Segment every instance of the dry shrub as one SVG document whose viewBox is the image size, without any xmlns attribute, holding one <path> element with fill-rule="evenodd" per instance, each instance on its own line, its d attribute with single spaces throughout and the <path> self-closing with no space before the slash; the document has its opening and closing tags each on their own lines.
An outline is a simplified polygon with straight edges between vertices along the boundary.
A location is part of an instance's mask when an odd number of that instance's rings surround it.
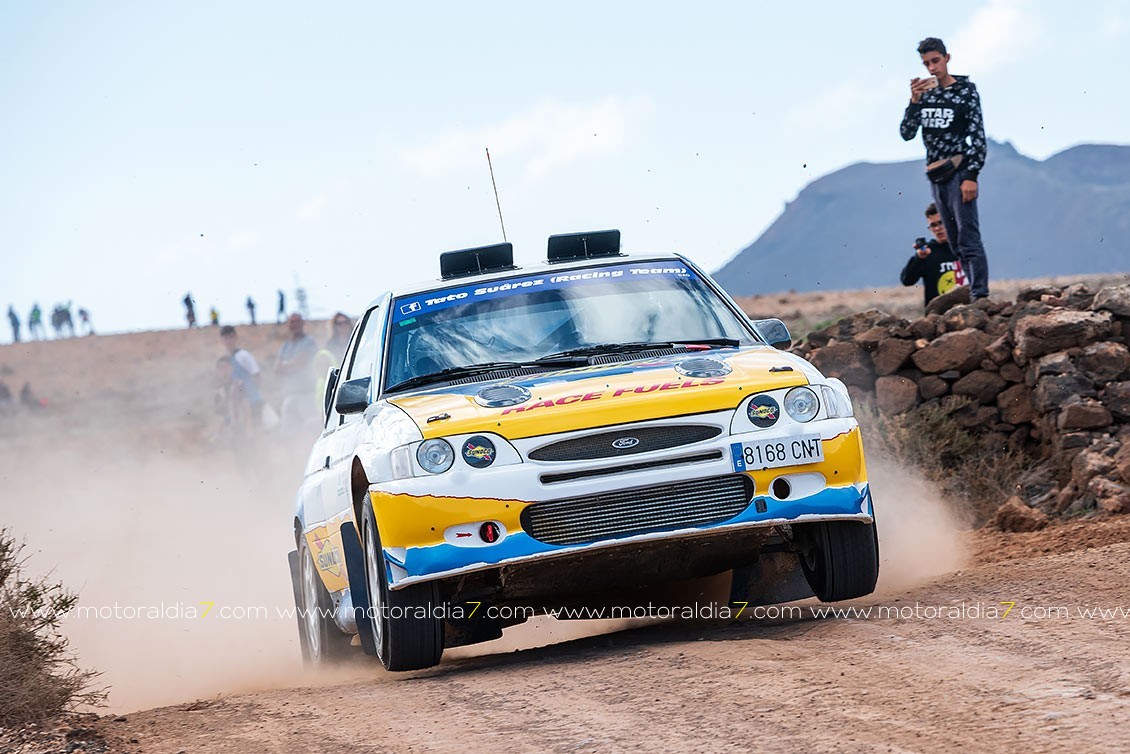
<svg viewBox="0 0 1130 754">
<path fill-rule="evenodd" d="M 75 606 L 78 597 L 60 585 L 45 578 L 30 580 L 21 574 L 25 560 L 21 556 L 23 545 L 15 541 L 7 529 L 0 529 L 0 680 L 0 727 L 14 727 L 22 724 L 41 721 L 83 705 L 99 705 L 105 701 L 106 691 L 90 687 L 98 673 L 78 668 L 60 631 L 61 617 Z"/>
<path fill-rule="evenodd" d="M 887 458 L 901 466 L 916 469 L 937 486 L 945 498 L 953 502 L 959 513 L 975 526 L 981 525 L 993 515 L 999 505 L 1015 492 L 1017 481 L 1032 461 L 1020 451 L 987 449 L 976 435 L 958 425 L 951 415 L 972 402 L 967 399 L 955 397 L 944 404 L 926 404 L 907 413 L 895 416 L 884 415 L 869 403 L 856 403 L 856 414 L 862 429 L 867 453 Z"/>
</svg>

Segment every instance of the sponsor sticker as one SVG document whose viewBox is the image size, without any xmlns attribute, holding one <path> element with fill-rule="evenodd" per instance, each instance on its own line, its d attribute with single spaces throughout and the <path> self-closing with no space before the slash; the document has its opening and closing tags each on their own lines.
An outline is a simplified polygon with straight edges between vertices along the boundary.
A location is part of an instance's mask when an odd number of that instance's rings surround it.
<svg viewBox="0 0 1130 754">
<path fill-rule="evenodd" d="M 494 462 L 496 455 L 496 449 L 491 440 L 483 436 L 476 435 L 465 441 L 462 446 L 462 455 L 466 463 L 474 468 L 486 468 Z"/>
<path fill-rule="evenodd" d="M 771 396 L 755 396 L 747 406 L 747 416 L 754 425 L 760 428 L 767 428 L 773 426 L 778 420 L 780 413 L 779 404 Z"/>
</svg>

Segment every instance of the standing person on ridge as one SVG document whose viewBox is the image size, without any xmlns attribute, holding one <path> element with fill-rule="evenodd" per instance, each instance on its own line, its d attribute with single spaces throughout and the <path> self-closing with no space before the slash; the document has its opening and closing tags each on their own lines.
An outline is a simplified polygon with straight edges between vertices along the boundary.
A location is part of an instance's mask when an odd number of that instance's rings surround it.
<svg viewBox="0 0 1130 754">
<path fill-rule="evenodd" d="M 980 232 L 977 206 L 979 175 L 986 161 L 987 143 L 982 118 L 981 105 L 976 86 L 965 76 L 953 76 L 947 71 L 950 57 L 941 39 L 930 37 L 922 41 L 917 48 L 923 64 L 930 74 L 926 79 L 915 78 L 910 81 L 910 98 L 900 126 L 900 134 L 905 141 L 912 140 L 921 126 L 926 153 L 926 173 L 952 249 L 961 262 L 970 286 L 971 298 L 975 300 L 989 296 L 989 276 L 987 259 Z"/>
<path fill-rule="evenodd" d="M 20 343 L 20 321 L 12 305 L 10 305 L 8 311 L 8 316 L 13 334 L 13 343 Z"/>
</svg>

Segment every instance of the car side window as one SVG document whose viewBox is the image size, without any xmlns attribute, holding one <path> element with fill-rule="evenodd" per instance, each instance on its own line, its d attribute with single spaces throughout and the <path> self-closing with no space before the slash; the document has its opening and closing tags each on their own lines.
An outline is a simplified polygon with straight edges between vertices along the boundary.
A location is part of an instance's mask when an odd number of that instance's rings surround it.
<svg viewBox="0 0 1130 754">
<path fill-rule="evenodd" d="M 376 362 L 381 319 L 378 315 L 378 309 L 374 308 L 367 313 L 365 321 L 362 325 L 358 344 L 349 368 L 347 379 L 357 379 L 372 375 Z"/>
</svg>

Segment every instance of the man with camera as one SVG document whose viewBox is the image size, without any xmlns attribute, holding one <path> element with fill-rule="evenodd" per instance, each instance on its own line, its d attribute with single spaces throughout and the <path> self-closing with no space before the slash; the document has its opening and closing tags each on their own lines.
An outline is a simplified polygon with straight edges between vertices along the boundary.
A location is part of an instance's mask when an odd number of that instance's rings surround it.
<svg viewBox="0 0 1130 754">
<path fill-rule="evenodd" d="M 964 76 L 953 76 L 948 71 L 949 55 L 942 40 L 930 37 L 922 41 L 917 48 L 923 63 L 930 75 L 925 78 L 913 78 L 910 83 L 910 100 L 901 123 L 900 132 L 904 140 L 912 140 L 920 127 L 927 153 L 926 174 L 950 244 L 970 282 L 971 299 L 988 297 L 988 264 L 980 233 L 977 205 L 979 175 L 986 158 L 987 146 L 977 88 Z"/>
<path fill-rule="evenodd" d="M 901 283 L 905 286 L 915 285 L 920 279 L 923 283 L 924 293 L 924 305 L 928 305 L 932 299 L 966 283 L 965 276 L 960 262 L 954 255 L 949 245 L 946 229 L 935 204 L 931 203 L 927 208 L 925 213 L 929 229 L 936 239 L 928 242 L 924 237 L 916 239 L 914 246 L 915 253 L 907 262 L 900 275 Z"/>
</svg>

